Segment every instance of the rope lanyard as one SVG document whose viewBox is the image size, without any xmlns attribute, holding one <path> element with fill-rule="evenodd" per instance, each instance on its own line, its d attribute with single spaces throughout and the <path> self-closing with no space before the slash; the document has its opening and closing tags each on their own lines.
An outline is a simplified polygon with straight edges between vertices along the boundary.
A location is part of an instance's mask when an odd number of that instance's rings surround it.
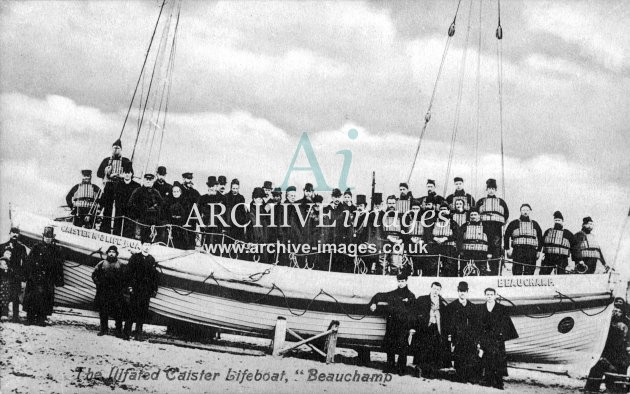
<svg viewBox="0 0 630 394">
<path fill-rule="evenodd" d="M 498 83 L 499 105 L 499 114 L 500 136 L 501 164 L 502 188 L 503 199 L 506 199 L 505 184 L 505 171 L 504 148 L 503 112 L 503 55 L 502 44 L 503 32 L 500 20 L 500 0 L 497 0 L 498 8 L 498 24 L 495 35 L 497 39 L 497 73 Z"/>
</svg>

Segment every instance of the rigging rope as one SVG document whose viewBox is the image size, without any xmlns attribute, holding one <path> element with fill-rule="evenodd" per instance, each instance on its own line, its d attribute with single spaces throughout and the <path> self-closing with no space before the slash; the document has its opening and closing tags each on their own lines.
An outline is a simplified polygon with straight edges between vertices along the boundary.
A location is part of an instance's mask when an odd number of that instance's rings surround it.
<svg viewBox="0 0 630 394">
<path fill-rule="evenodd" d="M 481 104 L 480 95 L 480 65 L 481 61 L 482 39 L 482 12 L 483 0 L 479 0 L 479 32 L 477 54 L 476 88 L 477 104 L 477 116 L 476 120 L 475 143 L 475 154 L 473 183 L 475 188 L 475 196 L 478 196 L 478 169 L 479 167 L 478 162 L 479 140 Z"/>
<path fill-rule="evenodd" d="M 502 188 L 502 195 L 504 199 L 506 199 L 505 186 L 505 174 L 504 151 L 504 142 L 503 119 L 503 57 L 502 44 L 503 32 L 500 19 L 500 0 L 497 0 L 498 8 L 498 26 L 496 30 L 497 46 L 498 89 L 499 97 L 499 112 L 500 134 L 501 164 Z"/>
<path fill-rule="evenodd" d="M 425 115 L 425 122 L 421 131 L 415 153 L 411 168 L 406 182 L 410 183 L 411 179 L 421 147 L 424 136 L 429 122 L 431 118 L 431 111 L 437 88 L 443 69 L 446 57 L 451 44 L 451 40 L 455 33 L 456 18 L 458 13 L 461 2 L 460 0 L 458 2 L 456 11 L 452 22 L 448 30 L 448 34 L 437 75 L 433 88 L 427 111 Z"/>
<path fill-rule="evenodd" d="M 446 172 L 443 190 L 443 195 L 446 195 L 448 184 L 448 182 L 451 170 L 457 133 L 458 133 L 459 120 L 461 111 L 461 107 L 463 87 L 464 77 L 466 70 L 466 64 L 471 24 L 472 6 L 473 0 L 471 0 L 470 3 L 468 18 L 467 29 L 463 53 L 462 54 L 458 87 L 458 93 L 456 105 L 455 114 L 452 131 Z"/>
<path fill-rule="evenodd" d="M 152 45 L 159 23 L 164 7 L 166 3 L 166 0 L 163 0 L 158 17 L 156 21 L 155 25 L 145 57 L 140 73 L 139 77 L 133 92 L 131 101 L 122 126 L 121 131 L 119 135 L 119 139 L 122 139 L 123 134 L 125 127 L 127 121 L 134 101 L 137 90 L 143 76 L 145 67 L 147 62 Z"/>
</svg>

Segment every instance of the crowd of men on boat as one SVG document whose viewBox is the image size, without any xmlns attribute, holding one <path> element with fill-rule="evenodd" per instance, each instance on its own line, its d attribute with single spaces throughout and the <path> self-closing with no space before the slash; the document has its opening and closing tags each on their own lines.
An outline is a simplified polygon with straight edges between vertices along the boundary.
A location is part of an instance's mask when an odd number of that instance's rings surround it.
<svg viewBox="0 0 630 394">
<path fill-rule="evenodd" d="M 55 295 L 55 288 L 64 286 L 64 258 L 62 250 L 56 243 L 54 227 L 46 226 L 43 231 L 41 242 L 34 244 L 29 253 L 21 241 L 19 228 L 11 227 L 9 241 L 0 245 L 0 320 L 3 322 L 9 319 L 9 305 L 11 305 L 13 322 L 20 323 L 20 303 L 26 313 L 26 324 L 44 326 L 48 317 L 52 314 Z M 151 243 L 143 243 L 139 252 L 133 254 L 125 265 L 118 258 L 118 248 L 113 245 L 108 248 L 103 259 L 95 267 L 91 275 L 96 287 L 94 306 L 99 311 L 100 323 L 99 336 L 108 333 L 108 320 L 112 317 L 115 321 L 115 335 L 128 340 L 132 334 L 131 329 L 135 322 L 135 329 L 133 333 L 136 339 L 141 339 L 143 332 L 143 324 L 148 318 L 150 298 L 155 297 L 158 287 L 160 274 L 155 260 L 150 253 Z M 23 300 L 19 300 L 23 291 Z"/>
<path fill-rule="evenodd" d="M 442 285 L 437 281 L 432 283 L 428 295 L 422 295 L 416 298 L 407 286 L 407 275 L 401 272 L 397 277 L 398 284 L 395 290 L 385 293 L 377 293 L 368 304 L 372 312 L 386 315 L 387 323 L 383 346 L 383 350 L 387 355 L 385 372 L 396 372 L 400 375 L 405 375 L 407 371 L 408 356 L 413 356 L 413 372 L 415 376 L 430 379 L 441 377 L 441 369 L 454 367 L 457 380 L 464 383 L 480 384 L 503 389 L 503 378 L 507 373 L 505 342 L 519 337 L 509 315 L 508 308 L 497 302 L 497 291 L 491 287 L 483 290 L 485 304 L 474 304 L 469 299 L 469 284 L 464 281 L 459 282 L 457 289 L 458 298 L 448 304 L 441 296 Z M 481 293 L 482 289 L 472 289 L 472 292 Z"/>
<path fill-rule="evenodd" d="M 486 195 L 477 200 L 464 189 L 464 178 L 454 177 L 455 192 L 446 197 L 436 194 L 435 181 L 427 179 L 426 194 L 416 199 L 405 182 L 400 182 L 398 195 L 391 194 L 383 201 L 382 193 L 372 193 L 370 208 L 366 195 L 334 189 L 327 204 L 310 183 L 304 184 L 302 197 L 294 185 L 283 191 L 267 180 L 253 190 L 249 205 L 240 193 L 240 181 L 235 178 L 228 185 L 227 176 L 208 176 L 206 193 L 202 194 L 193 187 L 193 173 L 185 172 L 172 184 L 166 181 L 167 171 L 164 166 L 157 167 L 156 174 L 145 173 L 140 184 L 135 181 L 133 163 L 122 155 L 122 142 L 118 140 L 112 145 L 112 154 L 101 162 L 96 175 L 103 180 L 103 189 L 92 183 L 92 170 L 82 170 L 83 180 L 69 191 L 65 201 L 72 210 L 75 225 L 92 228 L 100 221 L 100 231 L 151 242 L 161 242 L 180 249 L 193 249 L 201 245 L 242 242 L 249 245 L 277 243 L 310 244 L 315 251 L 317 244 L 354 245 L 368 244 L 376 246 L 376 252 L 291 255 L 287 253 L 259 253 L 239 257 L 269 263 L 289 265 L 292 261 L 309 268 L 356 273 L 357 262 L 362 261 L 367 272 L 395 274 L 404 268 L 412 275 L 437 276 L 498 275 L 506 259 L 512 261 L 513 275 L 533 275 L 541 256 L 539 275 L 562 274 L 569 272 L 594 273 L 598 262 L 607 267 L 593 230 L 594 222 L 590 217 L 583 218 L 582 228 L 574 234 L 564 227 L 564 217 L 559 210 L 553 214 L 554 225 L 543 232 L 537 221 L 531 218 L 532 207 L 527 203 L 521 203 L 519 217 L 509 222 L 510 212 L 505 201 L 497 195 L 497 182 L 493 178 L 486 181 Z M 200 236 L 188 222 L 195 211 L 200 215 L 193 215 L 204 224 Z M 395 251 L 383 254 L 385 244 Z M 420 250 L 415 254 L 403 252 L 409 250 Z M 218 211 L 222 220 L 214 220 Z M 574 263 L 569 270 L 571 258 Z"/>
</svg>

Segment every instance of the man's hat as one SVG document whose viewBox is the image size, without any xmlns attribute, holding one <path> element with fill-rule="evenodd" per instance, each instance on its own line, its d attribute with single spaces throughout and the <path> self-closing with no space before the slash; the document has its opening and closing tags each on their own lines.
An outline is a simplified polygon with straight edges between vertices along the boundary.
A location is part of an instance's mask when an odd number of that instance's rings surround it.
<svg viewBox="0 0 630 394">
<path fill-rule="evenodd" d="M 455 177 L 454 179 L 454 183 L 459 182 L 464 182 L 463 178 L 459 177 Z"/>
<path fill-rule="evenodd" d="M 314 189 L 314 188 L 312 184 L 310 183 L 306 183 L 304 187 L 304 191 L 310 192 L 315 190 Z"/>
<path fill-rule="evenodd" d="M 187 179 L 193 179 L 193 173 L 189 172 L 186 172 L 182 174 L 182 178 Z"/>
<path fill-rule="evenodd" d="M 226 176 L 222 175 L 221 174 L 218 178 L 218 184 L 221 185 L 225 185 L 227 184 L 227 180 Z"/>
<path fill-rule="evenodd" d="M 360 205 L 364 204 L 367 205 L 366 195 L 358 194 L 356 197 L 356 205 Z"/>
<path fill-rule="evenodd" d="M 271 181 L 264 181 L 263 188 L 264 189 L 271 189 L 273 188 L 272 183 Z"/>
<path fill-rule="evenodd" d="M 125 173 L 133 173 L 133 166 L 131 162 L 123 162 L 122 167 L 122 172 Z"/>
<path fill-rule="evenodd" d="M 167 172 L 166 167 L 162 166 L 159 166 L 156 171 L 158 175 L 163 176 L 167 175 Z"/>
<path fill-rule="evenodd" d="M 592 218 L 589 216 L 583 218 L 583 225 L 589 223 L 589 222 L 593 222 Z"/>
<path fill-rule="evenodd" d="M 382 193 L 373 193 L 372 198 L 372 203 L 375 205 L 381 204 L 382 202 Z"/>
<path fill-rule="evenodd" d="M 114 251 L 115 251 L 118 256 L 118 252 L 119 254 L 117 247 L 114 245 L 112 245 L 107 249 L 106 254 L 113 250 Z"/>
<path fill-rule="evenodd" d="M 20 234 L 20 229 L 16 227 L 14 227 L 14 226 L 10 228 L 10 233 Z"/>
<path fill-rule="evenodd" d="M 323 196 L 319 195 L 315 195 L 313 198 L 313 202 L 316 203 L 323 203 Z"/>
<path fill-rule="evenodd" d="M 397 274 L 397 280 L 407 280 L 409 276 L 407 272 L 406 271 L 402 271 Z"/>
<path fill-rule="evenodd" d="M 469 210 L 470 213 L 477 212 L 475 213 L 479 213 L 479 209 L 475 206 L 471 206 Z"/>
<path fill-rule="evenodd" d="M 458 291 L 467 292 L 469 289 L 468 283 L 464 281 L 460 281 L 457 287 L 457 289 Z"/>
<path fill-rule="evenodd" d="M 416 199 L 412 199 L 410 203 L 410 208 L 415 206 L 420 207 L 421 207 L 421 205 L 420 200 Z"/>
<path fill-rule="evenodd" d="M 495 179 L 494 179 L 491 178 L 486 181 L 486 187 L 488 188 L 492 188 L 497 189 L 497 184 Z"/>
<path fill-rule="evenodd" d="M 121 148 L 122 150 L 122 144 L 120 139 L 117 139 L 112 145 L 112 147 L 117 146 Z"/>
<path fill-rule="evenodd" d="M 216 185 L 218 184 L 216 176 L 209 176 L 207 179 L 207 183 L 206 181 L 207 186 L 211 187 Z"/>
<path fill-rule="evenodd" d="M 231 185 L 240 185 L 240 183 L 238 179 L 236 178 L 235 178 L 231 181 Z"/>
<path fill-rule="evenodd" d="M 445 208 L 449 210 L 450 210 L 449 204 L 447 202 L 443 201 L 444 202 L 441 202 L 439 206 L 440 210 L 443 208 Z"/>
<path fill-rule="evenodd" d="M 81 171 L 82 176 L 92 176 L 92 170 L 86 169 L 82 170 Z"/>
<path fill-rule="evenodd" d="M 144 179 L 151 180 L 155 179 L 155 175 L 150 173 L 146 173 L 144 176 Z"/>
<path fill-rule="evenodd" d="M 294 191 L 293 192 L 297 191 L 296 187 L 294 186 L 288 186 L 286 190 L 286 192 L 290 192 Z"/>
<path fill-rule="evenodd" d="M 560 219 L 564 220 L 562 213 L 559 211 L 555 211 L 553 215 L 554 219 Z"/>
<path fill-rule="evenodd" d="M 332 197 L 341 197 L 342 195 L 341 191 L 338 188 L 334 188 L 332 191 Z"/>
<path fill-rule="evenodd" d="M 259 198 L 264 198 L 266 195 L 264 191 L 261 187 L 255 187 L 252 193 L 252 199 Z"/>
<path fill-rule="evenodd" d="M 272 190 L 272 195 L 277 196 L 281 196 L 282 194 L 282 189 L 279 187 L 277 187 Z"/>
<path fill-rule="evenodd" d="M 436 185 L 435 181 L 431 179 L 427 179 L 427 185 L 432 184 L 434 186 Z"/>
<path fill-rule="evenodd" d="M 54 227 L 52 226 L 45 226 L 43 232 L 43 237 L 46 238 L 54 238 L 55 236 L 54 231 Z"/>
<path fill-rule="evenodd" d="M 524 207 L 528 207 L 531 211 L 532 209 L 532 207 L 527 203 L 523 203 L 520 208 L 521 210 Z"/>
<path fill-rule="evenodd" d="M 403 182 L 402 181 L 399 185 L 399 187 L 403 187 L 408 189 L 409 188 L 407 183 Z"/>
<path fill-rule="evenodd" d="M 344 193 L 344 195 L 347 194 L 351 196 L 352 196 L 352 193 L 350 188 L 347 188 Z"/>
</svg>

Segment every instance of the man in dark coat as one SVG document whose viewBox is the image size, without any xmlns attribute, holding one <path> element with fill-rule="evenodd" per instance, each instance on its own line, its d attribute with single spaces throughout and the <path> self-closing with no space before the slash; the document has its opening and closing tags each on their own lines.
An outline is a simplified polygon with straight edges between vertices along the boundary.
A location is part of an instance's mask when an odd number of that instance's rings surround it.
<svg viewBox="0 0 630 394">
<path fill-rule="evenodd" d="M 445 309 L 447 320 L 445 327 L 451 347 L 455 370 L 459 381 L 464 383 L 477 381 L 479 374 L 478 368 L 479 360 L 477 353 L 477 344 L 476 335 L 478 331 L 476 326 L 478 309 L 476 304 L 471 303 L 468 299 L 468 283 L 464 281 L 460 281 L 457 288 L 458 294 L 458 298 L 449 304 Z"/>
<path fill-rule="evenodd" d="M 200 193 L 194 188 L 193 179 L 193 173 L 189 172 L 182 173 L 182 181 L 179 185 L 182 193 L 182 197 L 187 204 L 187 211 L 190 212 L 190 209 L 194 203 L 196 203 L 199 197 L 200 197 Z"/>
<path fill-rule="evenodd" d="M 217 192 L 222 195 L 224 196 L 228 193 L 227 188 L 227 177 L 223 175 L 219 175 L 221 176 L 218 176 L 218 180 Z"/>
<path fill-rule="evenodd" d="M 119 138 L 112 144 L 112 155 L 102 160 L 97 171 L 97 177 L 103 179 L 103 194 L 101 204 L 104 209 L 103 214 L 105 218 L 101 226 L 100 231 L 109 233 L 111 230 L 111 220 L 106 220 L 114 216 L 120 216 L 118 213 L 118 202 L 116 199 L 117 188 L 122 176 L 123 168 L 125 166 L 132 168 L 132 162 L 127 158 L 122 156 L 122 144 Z"/>
<path fill-rule="evenodd" d="M 156 296 L 157 294 L 160 277 L 155 259 L 149 253 L 151 244 L 144 242 L 139 253 L 133 254 L 129 260 L 127 271 L 127 283 L 129 287 L 130 296 L 129 315 L 125 323 L 123 338 L 128 339 L 131 333 L 132 325 L 135 321 L 136 327 L 136 340 L 141 340 L 143 327 L 143 323 L 147 321 L 149 317 L 149 309 L 150 299 Z"/>
<path fill-rule="evenodd" d="M 568 230 L 563 228 L 563 215 L 559 210 L 554 213 L 554 226 L 546 230 L 543 235 L 543 250 L 544 256 L 539 273 L 541 275 L 548 275 L 556 268 L 556 274 L 565 274 L 571 250 L 571 246 L 574 242 L 573 234 Z"/>
<path fill-rule="evenodd" d="M 483 384 L 494 388 L 503 389 L 503 376 L 507 376 L 507 364 L 506 357 L 505 342 L 519 337 L 517 332 L 508 313 L 508 308 L 496 302 L 496 290 L 492 288 L 487 288 L 484 292 L 486 299 L 486 303 L 480 307 L 478 333 L 477 338 L 481 356 L 481 365 L 483 369 Z"/>
<path fill-rule="evenodd" d="M 509 210 L 507 205 L 504 200 L 496 196 L 497 184 L 495 179 L 490 178 L 486 182 L 487 197 L 481 198 L 477 203 L 477 207 L 481 216 L 481 220 L 488 233 L 488 249 L 493 258 L 500 258 L 502 255 L 502 227 L 506 224 L 509 217 Z"/>
<path fill-rule="evenodd" d="M 164 203 L 162 216 L 166 224 L 170 224 L 170 239 L 167 240 L 167 245 L 180 249 L 191 249 L 191 246 L 195 246 L 191 242 L 192 234 L 183 227 L 188 217 L 187 205 L 182 196 L 181 188 L 178 183 L 172 187 L 171 193 Z"/>
<path fill-rule="evenodd" d="M 207 226 L 202 230 L 207 234 L 204 234 L 204 244 L 208 245 L 213 244 L 219 244 L 223 241 L 222 236 L 224 229 L 222 221 L 226 217 L 224 201 L 224 196 L 218 193 L 218 182 L 216 176 L 209 176 L 206 183 L 207 187 L 207 193 L 198 198 L 197 203 L 199 211 L 202 216 L 204 225 Z M 224 213 L 220 214 L 222 210 Z"/>
<path fill-rule="evenodd" d="M 98 336 L 106 335 L 108 331 L 108 320 L 110 316 L 114 318 L 115 322 L 115 334 L 118 338 L 122 336 L 122 326 L 126 305 L 124 294 L 127 287 L 126 282 L 126 266 L 122 264 L 118 259 L 118 251 L 116 246 L 112 245 L 106 250 L 106 259 L 101 261 L 96 265 L 92 275 L 92 279 L 96 286 L 96 293 L 94 301 L 95 308 L 99 311 L 100 323 L 100 329 Z"/>
<path fill-rule="evenodd" d="M 576 264 L 576 268 L 579 272 L 587 274 L 595 273 L 598 260 L 606 268 L 606 263 L 601 250 L 598 240 L 592 232 L 593 228 L 593 221 L 590 216 L 583 218 L 582 230 L 576 233 L 574 239 L 574 243 L 572 247 L 572 255 Z"/>
<path fill-rule="evenodd" d="M 436 378 L 439 370 L 444 367 L 450 366 L 450 354 L 445 335 L 445 309 L 447 305 L 445 301 L 440 295 L 442 285 L 438 282 L 433 282 L 431 286 L 430 294 L 418 297 L 414 303 L 413 308 L 413 313 L 415 321 L 414 327 L 416 331 L 412 345 L 414 350 L 414 362 L 416 365 L 416 376 L 421 376 L 428 379 Z"/>
<path fill-rule="evenodd" d="M 133 180 L 133 168 L 129 165 L 124 165 L 122 181 L 119 182 L 116 189 L 115 199 L 116 203 L 116 213 L 117 217 L 114 221 L 114 234 L 123 236 L 129 238 L 133 238 L 135 233 L 135 224 L 130 219 L 133 215 L 129 206 L 129 201 L 134 191 L 142 186 L 139 183 Z M 105 220 L 110 220 L 106 218 Z"/>
<path fill-rule="evenodd" d="M 463 210 L 468 211 L 471 207 L 475 206 L 475 199 L 468 193 L 464 189 L 464 182 L 463 178 L 459 177 L 454 177 L 455 190 L 453 193 L 446 197 L 446 202 L 448 203 L 451 210 L 455 210 L 455 201 L 462 201 L 464 204 Z"/>
<path fill-rule="evenodd" d="M 155 176 L 152 174 L 145 174 L 143 186 L 134 190 L 128 202 L 128 208 L 132 217 L 137 223 L 135 227 L 135 238 L 143 241 L 147 241 L 152 237 L 158 234 L 152 234 L 151 226 L 160 224 L 160 216 L 163 203 L 163 199 L 157 190 L 153 188 Z"/>
<path fill-rule="evenodd" d="M 45 326 L 46 317 L 52 314 L 53 310 L 55 287 L 60 287 L 64 285 L 63 261 L 64 261 L 60 248 L 56 246 L 54 239 L 54 228 L 51 226 L 45 226 L 43 234 L 43 241 L 35 245 L 32 249 L 26 260 L 24 272 L 26 282 L 26 286 L 24 300 L 24 309 L 27 313 L 27 325 L 34 324 Z"/>
<path fill-rule="evenodd" d="M 229 226 L 227 233 L 230 237 L 236 240 L 244 240 L 244 226 L 248 220 L 247 210 L 245 204 L 245 197 L 239 193 L 240 187 L 240 181 L 236 178 L 231 181 L 230 192 L 225 195 L 226 216 L 226 220 Z"/>
<path fill-rule="evenodd" d="M 165 178 L 167 174 L 167 169 L 163 166 L 158 166 L 156 173 L 157 177 L 153 187 L 159 192 L 163 199 L 166 199 L 171 193 L 172 189 L 172 185 L 167 182 Z"/>
<path fill-rule="evenodd" d="M 12 309 L 13 313 L 12 318 L 13 322 L 19 322 L 19 296 L 21 292 L 21 284 L 24 279 L 24 271 L 26 262 L 27 254 L 25 246 L 19 241 L 20 231 L 17 227 L 11 227 L 9 235 L 10 237 L 9 241 L 0 245 L 0 253 L 5 250 L 11 250 L 11 257 L 8 261 L 8 271 L 7 269 L 9 292 L 9 300 L 12 304 Z"/>
<path fill-rule="evenodd" d="M 252 193 L 252 200 L 250 204 L 248 215 L 249 215 L 249 222 L 246 231 L 246 239 L 247 243 L 254 247 L 259 248 L 254 252 L 248 253 L 248 257 L 253 261 L 264 263 L 272 263 L 271 258 L 266 247 L 260 245 L 266 245 L 269 241 L 269 232 L 270 218 L 264 207 L 264 203 L 265 191 L 260 187 L 255 187 Z"/>
<path fill-rule="evenodd" d="M 430 209 L 433 209 L 437 211 L 440 205 L 445 199 L 441 196 L 437 194 L 435 190 L 436 186 L 435 180 L 427 179 L 427 185 L 426 183 L 427 191 L 427 195 L 420 198 L 421 206 L 423 211 L 427 209 L 427 199 L 430 199 L 434 202 Z"/>
<path fill-rule="evenodd" d="M 387 355 L 387 362 L 385 368 L 385 373 L 394 372 L 396 362 L 397 371 L 400 375 L 404 375 L 407 361 L 412 333 L 413 324 L 412 307 L 416 296 L 407 288 L 407 276 L 404 272 L 397 275 L 398 286 L 395 290 L 384 293 L 378 293 L 374 295 L 369 303 L 369 307 L 372 312 L 383 312 L 387 317 L 386 333 L 383 342 L 383 349 Z M 397 364 L 395 358 L 398 353 L 398 357 Z"/>
<path fill-rule="evenodd" d="M 533 275 L 536 268 L 536 263 L 542 249 L 543 243 L 542 231 L 538 223 L 530 218 L 531 208 L 530 204 L 524 203 L 520 209 L 521 215 L 518 219 L 513 221 L 507 226 L 504 237 L 504 247 L 506 251 L 507 257 L 511 256 L 514 262 L 512 270 L 514 275 Z M 491 261 L 492 275 L 498 275 L 498 265 Z M 509 252 L 510 242 L 511 240 L 512 252 Z M 496 272 L 492 267 L 497 267 Z"/>
<path fill-rule="evenodd" d="M 92 228 L 93 222 L 93 216 L 97 211 L 97 201 L 100 197 L 101 189 L 97 186 L 91 183 L 92 171 L 87 169 L 81 171 L 82 177 L 82 182 L 73 186 L 66 196 L 66 202 L 72 213 L 73 217 L 73 225 L 81 227 Z"/>
</svg>

